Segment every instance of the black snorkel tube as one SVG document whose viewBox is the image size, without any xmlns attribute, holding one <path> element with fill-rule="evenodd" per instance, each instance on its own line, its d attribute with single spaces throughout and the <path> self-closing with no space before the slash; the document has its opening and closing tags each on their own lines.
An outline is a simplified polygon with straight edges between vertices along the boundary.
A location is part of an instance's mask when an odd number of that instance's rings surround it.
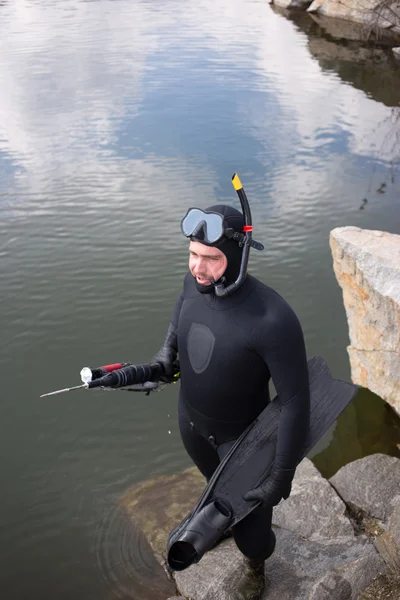
<svg viewBox="0 0 400 600">
<path fill-rule="evenodd" d="M 241 286 L 244 281 L 246 276 L 249 257 L 250 247 L 253 247 L 259 250 L 263 250 L 264 246 L 252 239 L 252 219 L 250 207 L 247 197 L 239 177 L 236 172 L 232 177 L 232 183 L 238 195 L 241 204 L 244 220 L 244 226 L 243 233 L 233 232 L 224 234 L 238 242 L 239 246 L 243 248 L 240 270 L 237 278 L 233 283 L 225 287 L 224 282 L 219 283 L 211 282 L 214 286 L 214 292 L 217 297 L 225 297 L 233 293 Z"/>
</svg>

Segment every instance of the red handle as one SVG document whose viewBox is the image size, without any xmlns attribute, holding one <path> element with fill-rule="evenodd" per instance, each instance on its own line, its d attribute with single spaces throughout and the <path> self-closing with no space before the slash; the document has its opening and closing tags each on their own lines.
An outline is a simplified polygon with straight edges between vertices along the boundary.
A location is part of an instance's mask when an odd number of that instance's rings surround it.
<svg viewBox="0 0 400 600">
<path fill-rule="evenodd" d="M 108 372 L 111 372 L 115 370 L 119 369 L 123 367 L 125 363 L 115 363 L 113 364 L 105 365 L 99 368 L 103 369 Z"/>
</svg>

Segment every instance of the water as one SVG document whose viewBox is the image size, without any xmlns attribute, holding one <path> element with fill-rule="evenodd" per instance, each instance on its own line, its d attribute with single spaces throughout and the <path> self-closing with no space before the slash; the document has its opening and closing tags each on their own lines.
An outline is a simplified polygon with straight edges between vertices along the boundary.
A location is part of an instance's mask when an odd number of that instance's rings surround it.
<svg viewBox="0 0 400 600">
<path fill-rule="evenodd" d="M 400 98 L 399 72 L 393 61 L 377 48 L 378 65 L 354 43 L 338 43 L 304 15 L 287 19 L 262 1 L 230 0 L 178 2 L 67 0 L 63 3 L 25 0 L 0 3 L 0 247 L 1 319 L 0 362 L 3 372 L 0 429 L 2 492 L 0 516 L 2 589 L 6 598 L 167 598 L 169 589 L 144 540 L 119 514 L 117 499 L 133 482 L 189 466 L 177 432 L 175 388 L 149 397 L 119 393 L 79 392 L 39 400 L 40 393 L 78 383 L 80 367 L 118 361 L 145 362 L 158 350 L 186 269 L 187 247 L 178 226 L 189 205 L 204 207 L 217 202 L 238 203 L 229 179 L 238 170 L 252 205 L 256 239 L 266 244 L 266 252 L 252 255 L 251 272 L 279 291 L 294 307 L 303 325 L 309 354 L 322 353 L 337 377 L 348 378 L 348 332 L 340 290 L 334 277 L 328 241 L 332 227 L 351 225 L 400 233 L 398 150 L 395 121 Z M 400 437 L 397 421 L 378 398 L 365 391 L 320 446 L 316 462 L 328 475 L 347 461 L 374 451 L 396 452 Z"/>
</svg>

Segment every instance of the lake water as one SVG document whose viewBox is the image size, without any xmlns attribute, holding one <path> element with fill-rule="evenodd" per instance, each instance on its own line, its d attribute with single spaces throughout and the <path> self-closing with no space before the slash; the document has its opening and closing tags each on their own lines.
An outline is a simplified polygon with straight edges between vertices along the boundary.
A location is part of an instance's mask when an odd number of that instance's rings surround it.
<svg viewBox="0 0 400 600">
<path fill-rule="evenodd" d="M 146 362 L 159 348 L 187 267 L 187 243 L 180 232 L 179 222 L 189 206 L 205 207 L 218 201 L 238 206 L 230 175 L 238 171 L 252 206 L 255 238 L 266 245 L 265 252 L 251 254 L 250 271 L 282 294 L 295 309 L 303 325 L 309 355 L 323 354 L 336 377 L 349 379 L 348 333 L 341 293 L 334 276 L 328 234 L 336 226 L 353 225 L 400 234 L 400 187 L 398 123 L 400 71 L 388 52 L 360 50 L 358 43 L 335 40 L 306 15 L 284 16 L 262 1 L 239 0 L 147 1 L 20 0 L 0 2 L 0 263 L 1 309 L 0 361 L 2 372 L 0 436 L 2 491 L 0 502 L 1 589 L 6 599 L 57 599 L 167 598 L 169 588 L 139 532 L 125 522 L 117 500 L 133 483 L 160 474 L 172 473 L 191 464 L 181 445 L 176 422 L 176 388 L 149 397 L 119 392 L 80 391 L 39 400 L 39 394 L 79 383 L 79 369 L 117 361 Z M 379 398 L 363 390 L 318 448 L 315 462 L 327 476 L 352 459 L 377 451 L 399 455 L 400 428 L 393 414 Z"/>
</svg>

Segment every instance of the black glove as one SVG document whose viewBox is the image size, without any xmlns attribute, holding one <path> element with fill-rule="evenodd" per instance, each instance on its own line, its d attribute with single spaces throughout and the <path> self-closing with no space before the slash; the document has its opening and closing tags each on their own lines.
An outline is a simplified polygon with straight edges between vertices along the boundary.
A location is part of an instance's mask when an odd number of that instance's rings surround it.
<svg viewBox="0 0 400 600">
<path fill-rule="evenodd" d="M 276 506 L 282 498 L 286 499 L 290 496 L 292 481 L 296 469 L 282 469 L 278 467 L 274 467 L 270 476 L 257 487 L 251 490 L 244 495 L 244 499 L 247 501 L 260 501 L 263 507 L 270 506 Z"/>
<path fill-rule="evenodd" d="M 163 344 L 158 353 L 151 359 L 150 364 L 158 363 L 162 365 L 164 373 L 160 380 L 165 382 L 170 383 L 174 380 L 174 364 L 176 363 L 177 353 L 177 339 L 176 328 L 171 324 L 170 324 Z"/>
</svg>

